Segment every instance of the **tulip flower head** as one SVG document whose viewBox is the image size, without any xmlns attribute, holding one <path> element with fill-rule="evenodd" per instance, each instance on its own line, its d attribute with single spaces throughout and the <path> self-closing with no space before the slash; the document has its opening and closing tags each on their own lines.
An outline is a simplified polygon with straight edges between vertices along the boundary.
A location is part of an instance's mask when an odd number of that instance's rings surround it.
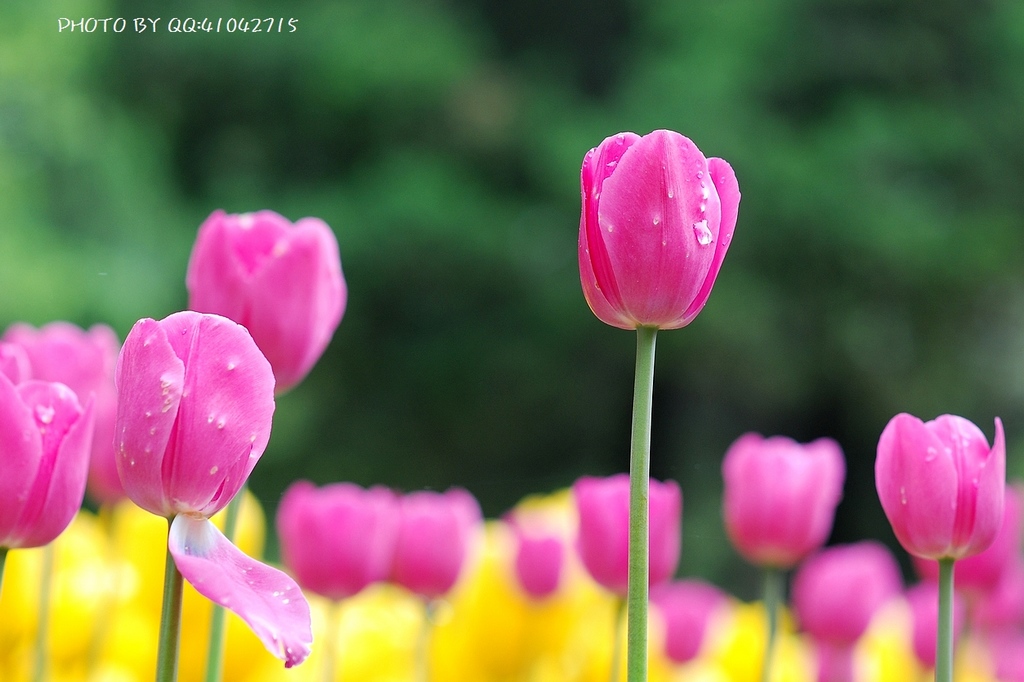
<svg viewBox="0 0 1024 682">
<path fill-rule="evenodd" d="M 307 658 L 312 640 L 309 606 L 295 582 L 284 573 L 245 556 L 208 520 L 237 494 L 268 444 L 274 405 L 274 377 L 269 364 L 244 328 L 224 317 L 188 312 L 177 313 L 159 321 L 144 319 L 136 323 L 126 339 L 115 368 L 118 399 L 116 442 L 118 472 L 128 497 L 145 510 L 172 520 L 167 545 L 180 573 L 201 594 L 239 615 L 270 651 L 291 666 Z"/>
<path fill-rule="evenodd" d="M 399 525 L 391 576 L 394 582 L 429 600 L 439 597 L 451 590 L 459 578 L 468 555 L 470 546 L 482 524 L 482 515 L 476 499 L 464 489 L 452 488 L 445 492 L 419 491 L 402 496 L 399 500 Z"/>
<path fill-rule="evenodd" d="M 629 476 L 624 473 L 605 478 L 582 477 L 575 482 L 572 488 L 577 507 L 579 520 L 577 546 L 582 562 L 593 579 L 607 589 L 621 596 L 627 593 L 629 532 Z M 652 479 L 649 483 L 649 583 L 652 587 L 670 580 L 678 565 L 681 551 L 682 511 L 682 494 L 678 484 L 672 480 L 661 482 Z"/>
<path fill-rule="evenodd" d="M 272 210 L 231 216 L 218 209 L 201 225 L 190 259 L 186 277 L 190 309 L 223 315 L 245 326 L 274 369 L 278 392 L 284 392 L 301 381 L 323 353 L 340 322 L 347 302 L 347 287 L 343 276 L 336 238 L 330 228 L 318 218 L 304 218 L 293 224 Z"/>
<path fill-rule="evenodd" d="M 527 595 L 534 599 L 543 599 L 555 593 L 561 583 L 566 563 L 566 544 L 561 532 L 539 514 L 532 515 L 521 512 L 508 516 L 507 522 L 515 538 L 514 570 L 519 583 Z"/>
<path fill-rule="evenodd" d="M 582 206 L 578 250 L 581 283 L 586 300 L 597 317 L 609 325 L 630 330 L 643 325 L 673 330 L 689 324 L 705 305 L 731 241 L 737 219 L 740 191 L 731 166 L 720 158 L 707 159 L 691 140 L 673 131 L 658 130 L 642 137 L 630 132 L 609 137 L 585 155 L 581 171 Z"/>
<path fill-rule="evenodd" d="M 398 503 L 395 493 L 383 487 L 364 489 L 352 483 L 337 483 L 318 488 L 308 481 L 297 481 L 286 490 L 281 500 L 276 519 L 284 564 L 292 571 L 301 586 L 332 600 L 340 600 L 354 595 L 373 583 L 386 580 L 389 576 L 394 555 L 398 529 Z"/>
<path fill-rule="evenodd" d="M 677 663 L 684 663 L 697 657 L 704 645 L 705 638 L 714 617 L 729 605 L 729 597 L 713 585 L 697 580 L 680 580 L 666 583 L 651 590 L 650 597 L 651 603 L 658 609 L 665 623 L 665 640 L 666 652 L 670 659 Z"/>
<path fill-rule="evenodd" d="M 851 647 L 865 632 L 872 618 L 879 609 L 902 592 L 902 577 L 896 560 L 884 545 L 873 541 L 863 541 L 857 543 L 826 548 L 808 558 L 798 568 L 793 581 L 793 607 L 803 629 L 816 640 Z"/>
<path fill-rule="evenodd" d="M 992 447 L 978 427 L 961 417 L 946 414 L 926 423 L 911 415 L 903 413 L 892 418 L 882 432 L 878 445 L 875 466 L 876 487 L 884 511 L 899 542 L 910 554 L 927 559 L 960 559 L 980 553 L 992 544 L 1003 521 L 1005 482 L 1005 446 L 1002 422 L 995 418 L 995 439 Z"/>
<path fill-rule="evenodd" d="M 791 568 L 826 541 L 833 525 L 836 507 L 841 497 L 845 474 L 845 462 L 839 444 L 825 437 L 804 445 L 782 436 L 765 438 L 754 432 L 742 436 L 730 446 L 723 460 L 724 491 L 723 508 L 726 530 L 733 545 L 745 559 L 754 564 L 784 569 Z"/>
<path fill-rule="evenodd" d="M 114 503 L 125 497 L 117 472 L 113 446 L 116 411 L 116 393 L 114 385 L 114 371 L 120 344 L 116 334 L 108 325 L 97 324 L 85 331 L 72 323 L 57 321 L 36 329 L 26 324 L 13 324 L 4 334 L 4 340 L 19 346 L 25 351 L 32 379 L 61 382 L 73 390 L 83 402 L 90 395 L 95 396 L 95 424 L 86 490 L 91 498 L 101 503 Z"/>
<path fill-rule="evenodd" d="M 82 504 L 93 432 L 93 402 L 90 397 L 83 408 L 75 393 L 64 384 L 30 380 L 15 386 L 5 374 L 0 373 L 0 507 L 0 549 L 39 547 L 50 543 L 67 527 Z"/>
</svg>

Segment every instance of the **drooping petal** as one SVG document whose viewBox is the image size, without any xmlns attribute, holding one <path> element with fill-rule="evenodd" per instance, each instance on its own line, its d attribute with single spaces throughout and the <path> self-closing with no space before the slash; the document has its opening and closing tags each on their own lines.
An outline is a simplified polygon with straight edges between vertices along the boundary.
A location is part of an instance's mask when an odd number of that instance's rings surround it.
<svg viewBox="0 0 1024 682">
<path fill-rule="evenodd" d="M 160 322 L 185 367 L 184 382 L 174 435 L 164 463 L 163 478 L 174 512 L 196 512 L 209 516 L 223 508 L 239 490 L 264 451 L 269 440 L 274 409 L 274 377 L 270 366 L 244 327 L 224 317 L 186 311 L 169 316 Z"/>
<path fill-rule="evenodd" d="M 312 640 L 310 608 L 298 585 L 285 573 L 249 557 L 232 544 L 208 519 L 178 514 L 171 524 L 168 545 L 176 565 L 184 578 L 199 592 L 216 603 L 234 612 L 246 623 L 271 653 L 284 661 L 286 668 L 301 663 L 310 653 Z"/>
<path fill-rule="evenodd" d="M 137 322 L 127 336 L 118 359 L 115 376 L 118 393 L 117 417 L 115 430 L 117 465 L 121 481 L 128 497 L 139 506 L 154 514 L 168 516 L 175 511 L 166 498 L 162 473 L 165 456 L 175 423 L 184 385 L 185 367 L 173 348 L 163 327 L 156 320 L 144 319 Z"/>
</svg>

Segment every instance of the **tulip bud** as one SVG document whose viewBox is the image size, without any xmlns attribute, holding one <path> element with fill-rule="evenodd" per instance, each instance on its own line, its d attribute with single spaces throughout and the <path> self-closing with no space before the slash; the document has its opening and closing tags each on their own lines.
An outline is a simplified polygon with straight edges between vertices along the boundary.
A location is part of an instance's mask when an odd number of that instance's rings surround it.
<svg viewBox="0 0 1024 682">
<path fill-rule="evenodd" d="M 626 329 L 644 326 L 672 329 L 688 325 L 705 305 L 731 241 L 737 217 L 740 195 L 736 178 L 729 164 L 718 158 L 706 159 L 692 141 L 676 132 L 659 129 L 643 137 L 627 132 L 608 138 L 585 156 L 581 171 L 582 206 L 578 250 L 581 283 L 586 300 L 597 317 L 609 325 Z"/>
<path fill-rule="evenodd" d="M 593 579 L 607 589 L 621 596 L 627 595 L 629 531 L 629 475 L 619 474 L 606 478 L 582 477 L 573 484 L 573 492 L 579 516 L 578 549 L 582 562 Z M 677 568 L 681 552 L 682 496 L 679 486 L 674 480 L 662 482 L 651 480 L 649 486 L 649 585 L 654 586 L 669 580 Z"/>
<path fill-rule="evenodd" d="M 231 216 L 218 209 L 200 227 L 189 263 L 186 277 L 190 309 L 223 315 L 245 326 L 273 368 L 279 394 L 302 380 L 323 353 L 341 320 L 347 300 L 347 288 L 342 272 L 336 237 L 324 222 L 315 218 L 305 218 L 293 224 L 272 210 Z"/>
<path fill-rule="evenodd" d="M 983 433 L 970 421 L 958 416 L 944 415 L 926 423 L 904 412 L 892 418 L 883 431 L 878 444 L 875 468 L 876 487 L 882 506 L 898 540 L 909 553 L 927 559 L 960 559 L 977 554 L 991 545 L 1003 521 L 1005 481 L 1005 448 L 1002 422 L 995 418 L 995 441 L 991 448 Z"/>
<path fill-rule="evenodd" d="M 364 489 L 352 483 L 337 483 L 318 488 L 307 481 L 299 481 L 292 484 L 285 492 L 278 509 L 277 524 L 284 564 L 292 571 L 300 585 L 330 599 L 338 600 L 355 595 L 369 585 L 388 578 L 394 555 L 398 526 L 398 503 L 394 492 L 382 487 Z"/>
<path fill-rule="evenodd" d="M 443 493 L 421 491 L 408 494 L 399 499 L 399 525 L 392 571 L 392 579 L 407 589 L 428 599 L 437 598 L 451 590 L 460 576 L 470 548 L 470 544 L 483 522 L 478 502 L 465 489 L 453 488 Z"/>
<path fill-rule="evenodd" d="M 73 391 L 62 384 L 32 380 L 24 382 L 15 387 L 5 374 L 0 374 L 0 531 L 0 548 L 28 548 L 46 545 L 56 538 L 70 523 L 82 504 L 84 493 L 93 428 L 93 406 L 91 397 L 83 409 Z"/>
<path fill-rule="evenodd" d="M 841 497 L 845 473 L 845 462 L 839 445 L 831 439 L 823 438 L 804 445 L 782 436 L 766 438 L 754 433 L 747 433 L 732 444 L 723 459 L 724 494 L 723 507 L 726 530 L 733 545 L 746 560 L 758 565 L 787 569 L 824 544 L 832 528 L 836 507 Z"/>
<path fill-rule="evenodd" d="M 125 496 L 117 472 L 113 443 L 116 412 L 116 394 L 114 384 L 114 371 L 120 343 L 114 331 L 106 325 L 96 324 L 86 331 L 69 322 L 53 322 L 37 329 L 25 324 L 14 324 L 4 333 L 4 340 L 19 346 L 25 351 L 32 378 L 63 383 L 73 390 L 83 402 L 92 394 L 95 400 L 95 424 L 86 491 L 94 501 L 108 504 L 115 503 Z"/>
<path fill-rule="evenodd" d="M 703 645 L 707 631 L 714 616 L 728 606 L 729 600 L 726 594 L 713 585 L 697 580 L 682 580 L 665 583 L 652 589 L 650 593 L 650 601 L 660 613 L 665 622 L 665 642 L 667 656 L 676 663 L 684 663 L 698 656 Z"/>
</svg>

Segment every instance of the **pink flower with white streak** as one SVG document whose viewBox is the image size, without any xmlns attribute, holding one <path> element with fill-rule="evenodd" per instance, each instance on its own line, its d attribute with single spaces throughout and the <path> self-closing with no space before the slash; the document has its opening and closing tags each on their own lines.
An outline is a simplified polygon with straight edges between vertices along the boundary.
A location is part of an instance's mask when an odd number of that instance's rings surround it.
<svg viewBox="0 0 1024 682">
<path fill-rule="evenodd" d="M 312 639 L 309 606 L 297 585 L 287 574 L 244 555 L 208 520 L 238 493 L 269 442 L 274 407 L 274 376 L 269 364 L 244 328 L 220 316 L 181 311 L 160 321 L 144 319 L 137 322 L 127 337 L 117 363 L 118 413 L 116 427 L 117 466 L 127 496 L 144 510 L 171 519 L 168 548 L 182 576 L 203 595 L 239 615 L 268 648 L 289 667 L 302 662 L 309 655 Z"/>
</svg>

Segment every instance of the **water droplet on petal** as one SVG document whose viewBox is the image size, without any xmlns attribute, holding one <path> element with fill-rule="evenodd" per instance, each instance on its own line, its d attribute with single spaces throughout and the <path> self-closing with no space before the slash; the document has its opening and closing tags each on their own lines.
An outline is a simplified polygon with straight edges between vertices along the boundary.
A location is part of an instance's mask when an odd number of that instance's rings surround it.
<svg viewBox="0 0 1024 682">
<path fill-rule="evenodd" d="M 660 217 L 656 216 L 653 219 L 653 225 L 659 225 L 661 220 Z"/>
<path fill-rule="evenodd" d="M 237 365 L 237 361 L 230 361 L 227 365 L 227 370 L 231 371 L 231 370 L 235 369 Z"/>
<path fill-rule="evenodd" d="M 669 188 L 667 192 L 667 195 L 669 199 L 672 199 L 674 196 L 674 190 L 670 188 Z"/>
<path fill-rule="evenodd" d="M 698 170 L 697 173 L 697 178 L 703 178 L 704 174 L 704 173 L 702 170 Z"/>
<path fill-rule="evenodd" d="M 209 471 L 210 475 L 215 475 L 217 472 L 219 468 L 217 465 L 215 465 L 211 467 Z"/>
<path fill-rule="evenodd" d="M 43 424 L 50 424 L 53 420 L 55 413 L 55 409 L 51 406 L 38 405 L 35 407 L 36 417 L 39 422 Z"/>
<path fill-rule="evenodd" d="M 211 413 L 211 414 L 208 415 L 207 420 L 208 423 L 212 423 L 214 421 L 215 417 L 215 415 Z"/>
<path fill-rule="evenodd" d="M 936 448 L 932 446 L 928 446 L 926 450 L 925 461 L 930 462 L 934 460 L 937 457 L 938 453 Z"/>
<path fill-rule="evenodd" d="M 901 485 L 900 490 L 900 501 L 902 505 L 907 505 L 907 496 L 905 487 Z"/>
<path fill-rule="evenodd" d="M 217 422 L 217 429 L 222 430 L 225 426 L 226 422 L 225 418 L 221 417 Z"/>
<path fill-rule="evenodd" d="M 706 246 L 711 243 L 713 239 L 713 235 L 711 231 L 708 227 L 707 220 L 703 220 L 694 224 L 693 227 L 694 233 L 698 243 L 702 246 Z"/>
</svg>

